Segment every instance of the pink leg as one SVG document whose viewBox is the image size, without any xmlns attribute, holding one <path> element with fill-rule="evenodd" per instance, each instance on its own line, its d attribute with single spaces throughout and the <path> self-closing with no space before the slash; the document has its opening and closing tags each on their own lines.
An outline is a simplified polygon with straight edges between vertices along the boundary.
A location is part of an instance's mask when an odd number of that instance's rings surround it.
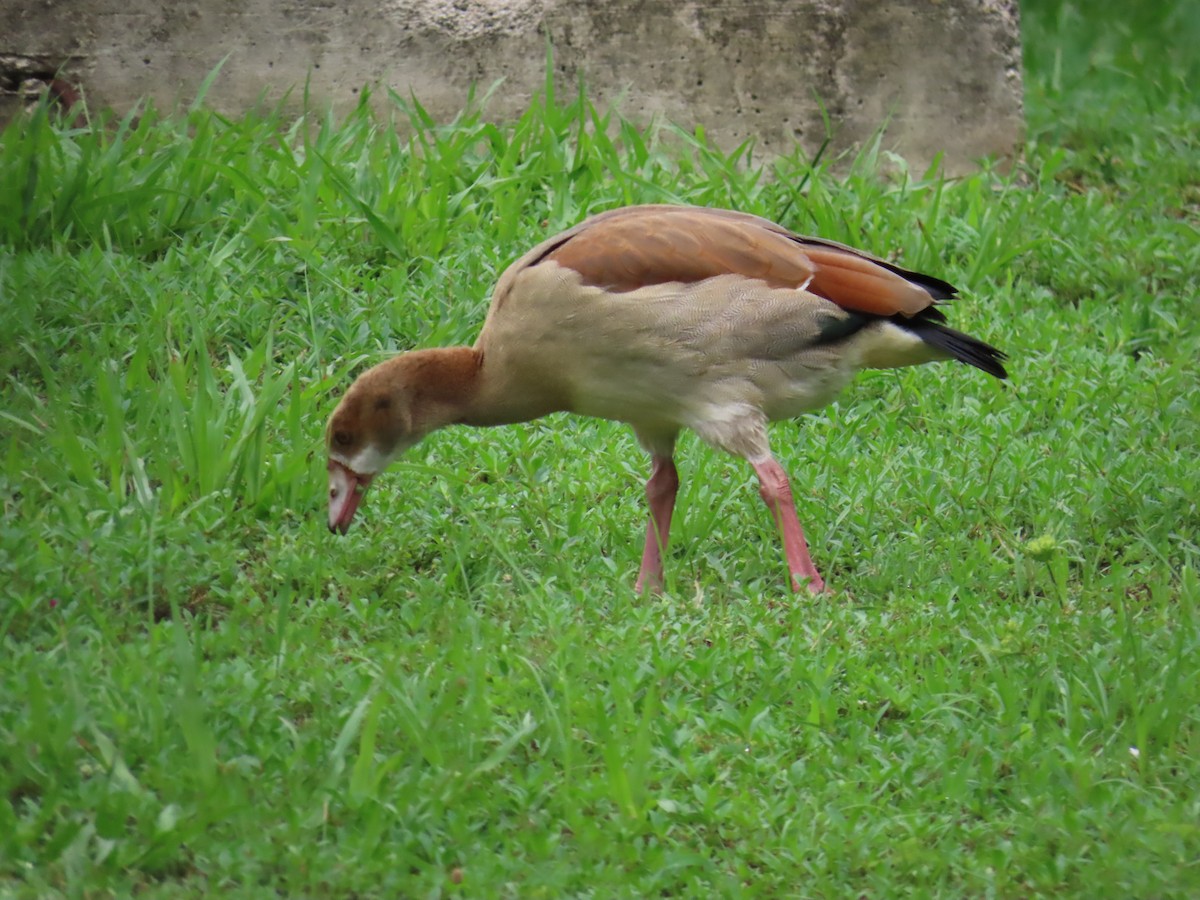
<svg viewBox="0 0 1200 900">
<path fill-rule="evenodd" d="M 824 592 L 826 588 L 810 557 L 803 531 L 798 519 L 788 477 L 785 471 L 774 458 L 769 455 L 762 460 L 751 463 L 760 481 L 760 494 L 772 513 L 781 533 L 793 591 L 800 591 L 801 579 L 808 579 L 808 589 L 814 593 Z"/>
<path fill-rule="evenodd" d="M 646 588 L 657 590 L 663 586 L 662 552 L 667 548 L 671 520 L 679 482 L 677 470 L 670 456 L 654 455 L 652 471 L 645 488 L 650 513 L 645 546 L 635 589 L 640 593 Z"/>
</svg>

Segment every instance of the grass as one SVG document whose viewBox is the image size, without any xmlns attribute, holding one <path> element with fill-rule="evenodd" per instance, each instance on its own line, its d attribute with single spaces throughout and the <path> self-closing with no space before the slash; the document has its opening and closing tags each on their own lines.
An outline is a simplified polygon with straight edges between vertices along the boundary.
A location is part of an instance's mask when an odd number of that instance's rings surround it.
<svg viewBox="0 0 1200 900">
<path fill-rule="evenodd" d="M 700 137 L 633 128 L 575 96 L 545 95 L 517 122 L 488 125 L 473 108 L 448 125 L 395 96 L 338 121 L 314 115 L 292 125 L 273 109 L 226 120 L 203 105 L 71 130 L 41 109 L 0 137 L 0 500 L 0 746 L 0 896 L 697 896 L 1188 897 L 1200 890 L 1200 557 L 1196 478 L 1200 180 L 1195 11 L 1176 4 L 1028 4 L 1024 12 L 1030 139 L 1017 166 L 953 181 L 898 167 L 879 142 L 852 162 L 719 154 Z M 1008 387 L 952 366 L 866 375 L 829 411 L 772 429 L 775 449 L 793 474 L 816 558 L 836 595 L 788 597 L 777 543 L 744 466 L 686 439 L 680 456 L 684 484 L 663 598 L 634 596 L 647 463 L 623 427 L 567 417 L 494 431 L 448 430 L 426 441 L 374 487 L 354 532 L 336 541 L 324 529 L 323 419 L 353 372 L 402 348 L 472 340 L 497 273 L 527 245 L 596 209 L 648 200 L 745 208 L 944 276 L 966 290 L 953 321 L 1013 355 Z M 389 116 L 410 119 L 412 139 L 397 138 Z"/>
</svg>

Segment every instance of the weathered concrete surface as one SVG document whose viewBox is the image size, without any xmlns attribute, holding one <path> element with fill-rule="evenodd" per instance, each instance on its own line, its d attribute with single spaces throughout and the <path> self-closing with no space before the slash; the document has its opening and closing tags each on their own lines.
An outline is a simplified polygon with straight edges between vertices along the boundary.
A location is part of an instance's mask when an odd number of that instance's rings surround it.
<svg viewBox="0 0 1200 900">
<path fill-rule="evenodd" d="M 311 95 L 340 109 L 352 107 L 363 84 L 383 84 L 416 97 L 438 118 L 448 119 L 461 109 L 470 85 L 506 80 L 487 108 L 495 119 L 521 112 L 544 81 L 545 41 L 552 41 L 561 88 L 570 91 L 582 71 L 594 99 L 639 122 L 659 115 L 685 126 L 701 125 L 726 149 L 753 135 L 767 153 L 787 149 L 797 138 L 811 151 L 825 138 L 821 104 L 834 122 L 837 146 L 851 146 L 889 120 L 888 142 L 917 166 L 943 151 L 950 171 L 962 171 L 983 155 L 1007 154 L 1022 137 L 1017 0 L 177 0 L 0 0 L 0 91 L 17 89 L 3 73 L 3 57 L 33 60 L 47 76 L 58 65 L 83 86 L 91 104 L 125 109 L 145 94 L 161 104 L 190 97 L 213 66 L 228 58 L 208 102 L 230 113 L 243 109 L 264 93 L 272 98 L 309 80 Z"/>
</svg>

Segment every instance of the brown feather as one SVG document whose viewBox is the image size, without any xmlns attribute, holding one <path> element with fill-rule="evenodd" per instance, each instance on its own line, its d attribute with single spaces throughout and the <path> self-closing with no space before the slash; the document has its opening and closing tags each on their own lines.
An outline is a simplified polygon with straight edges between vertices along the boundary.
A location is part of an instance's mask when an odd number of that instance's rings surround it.
<svg viewBox="0 0 1200 900">
<path fill-rule="evenodd" d="M 527 266 L 551 261 L 578 272 L 585 284 L 625 293 L 651 285 L 675 282 L 690 284 L 730 273 L 763 282 L 771 288 L 807 289 L 849 310 L 882 316 L 913 315 L 933 304 L 937 295 L 920 281 L 929 281 L 942 295 L 954 292 L 948 284 L 903 270 L 847 247 L 794 234 L 766 220 L 733 211 L 685 207 L 655 206 L 615 210 L 592 218 L 535 249 L 522 262 Z"/>
<path fill-rule="evenodd" d="M 933 304 L 933 298 L 927 291 L 872 260 L 858 255 L 817 245 L 807 245 L 805 251 L 816 267 L 816 273 L 809 290 L 850 310 L 884 316 L 900 313 L 910 317 Z"/>
<path fill-rule="evenodd" d="M 771 231 L 712 215 L 700 210 L 662 211 L 652 208 L 640 216 L 623 216 L 596 220 L 543 258 L 579 272 L 585 284 L 625 293 L 650 285 L 674 282 L 689 284 L 726 274 L 737 274 L 766 282 L 771 287 L 799 287 L 815 275 L 803 251 L 788 239 Z"/>
</svg>

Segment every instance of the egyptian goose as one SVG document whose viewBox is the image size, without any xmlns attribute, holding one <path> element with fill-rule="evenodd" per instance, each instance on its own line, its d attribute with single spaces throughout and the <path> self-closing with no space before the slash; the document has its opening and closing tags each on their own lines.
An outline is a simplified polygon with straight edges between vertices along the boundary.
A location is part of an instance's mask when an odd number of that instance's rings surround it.
<svg viewBox="0 0 1200 900">
<path fill-rule="evenodd" d="M 679 431 L 689 427 L 710 445 L 746 459 L 758 475 L 761 496 L 777 521 L 793 590 L 826 587 L 810 558 L 786 473 L 769 451 L 767 421 L 795 417 L 830 403 L 859 370 L 955 359 L 1002 379 L 1004 352 L 947 326 L 937 303 L 956 295 L 950 283 L 896 266 L 835 242 L 799 236 L 761 217 L 719 209 L 650 205 L 617 209 L 597 215 L 533 248 L 508 268 L 499 279 L 480 335 L 474 346 L 415 350 L 377 365 L 359 376 L 336 407 L 327 427 L 330 530 L 345 534 L 372 478 L 431 431 L 452 424 L 491 426 L 528 421 L 560 410 L 627 422 L 653 460 L 646 487 L 650 515 L 636 590 L 662 587 L 662 562 L 679 481 L 672 454 Z"/>
</svg>

